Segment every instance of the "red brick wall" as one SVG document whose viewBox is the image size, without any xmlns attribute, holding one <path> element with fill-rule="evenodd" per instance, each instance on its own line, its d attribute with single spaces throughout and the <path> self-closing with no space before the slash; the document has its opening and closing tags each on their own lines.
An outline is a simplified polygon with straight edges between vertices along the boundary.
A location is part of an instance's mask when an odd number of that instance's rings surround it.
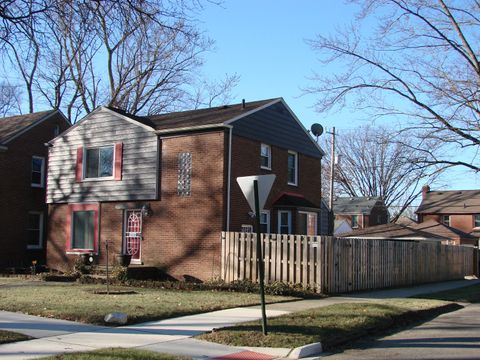
<svg viewBox="0 0 480 360">
<path fill-rule="evenodd" d="M 0 151 L 0 205 L 0 245 L 2 249 L 0 253 L 0 267 L 7 266 L 30 266 L 32 260 L 37 260 L 40 264 L 45 262 L 45 249 L 37 250 L 27 249 L 27 237 L 28 215 L 29 211 L 43 212 L 45 225 L 47 216 L 47 208 L 45 204 L 45 188 L 36 188 L 31 186 L 31 166 L 32 156 L 40 156 L 45 158 L 45 175 L 47 167 L 48 148 L 44 144 L 53 138 L 55 125 L 60 126 L 60 131 L 65 130 L 68 126 L 64 120 L 59 117 L 52 117 L 39 124 L 9 143 L 7 152 Z M 44 233 L 43 241 L 45 246 L 46 238 Z"/>
<path fill-rule="evenodd" d="M 474 214 L 450 214 L 450 226 L 454 228 L 458 229 L 464 232 L 468 233 L 472 232 L 474 225 Z M 426 214 L 422 216 L 422 222 L 430 220 L 434 220 L 438 222 L 442 223 L 442 215 L 432 214 Z"/>
<path fill-rule="evenodd" d="M 143 219 L 142 262 L 147 266 L 159 266 L 174 277 L 181 278 L 186 275 L 205 280 L 220 275 L 220 252 L 221 248 L 220 235 L 224 221 L 224 148 L 225 142 L 223 130 L 199 134 L 166 138 L 162 140 L 161 155 L 161 168 L 160 197 L 159 201 L 150 201 L 138 202 L 137 206 L 131 203 L 102 203 L 100 209 L 100 246 L 99 263 L 105 263 L 105 240 L 110 240 L 111 262 L 115 261 L 115 255 L 119 253 L 122 246 L 124 211 L 118 207 L 140 207 L 144 203 L 150 204 L 152 215 Z M 65 270 L 71 267 L 77 255 L 65 255 L 65 229 L 66 205 L 51 205 L 50 210 L 50 219 L 51 229 L 49 234 L 48 263 L 51 268 Z M 188 197 L 177 196 L 177 155 L 181 152 L 190 152 L 192 156 L 192 194 Z"/>
<path fill-rule="evenodd" d="M 252 140 L 238 136 L 233 136 L 232 145 L 232 166 L 231 189 L 231 214 L 230 231 L 240 231 L 242 224 L 249 224 L 253 225 L 254 221 L 248 215 L 250 208 L 236 181 L 237 177 L 242 176 L 275 174 L 276 178 L 265 207 L 266 210 L 271 210 L 272 203 L 277 200 L 281 193 L 286 192 L 301 194 L 308 200 L 319 207 L 321 199 L 320 160 L 303 154 L 298 154 L 298 186 L 287 185 L 287 167 L 288 149 L 282 149 L 271 145 L 272 161 L 271 170 L 265 170 L 260 168 L 260 150 L 261 142 Z M 271 220 L 270 227 L 272 232 L 277 232 L 277 212 L 270 212 Z M 296 226 L 296 215 L 292 213 L 292 227 L 295 232 Z"/>
</svg>

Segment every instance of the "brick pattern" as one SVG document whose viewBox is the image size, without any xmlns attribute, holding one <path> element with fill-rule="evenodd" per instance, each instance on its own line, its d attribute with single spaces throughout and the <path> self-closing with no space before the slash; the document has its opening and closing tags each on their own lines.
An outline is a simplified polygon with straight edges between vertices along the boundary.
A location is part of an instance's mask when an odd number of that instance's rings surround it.
<svg viewBox="0 0 480 360">
<path fill-rule="evenodd" d="M 18 267 L 31 265 L 31 260 L 37 260 L 39 264 L 45 263 L 45 246 L 46 238 L 44 233 L 43 240 L 44 248 L 39 250 L 27 249 L 27 241 L 28 211 L 44 212 L 44 231 L 46 226 L 47 210 L 45 203 L 45 188 L 36 188 L 31 186 L 31 166 L 32 156 L 45 157 L 45 173 L 47 168 L 48 149 L 44 144 L 53 138 L 55 126 L 59 126 L 61 131 L 65 131 L 68 126 L 60 116 L 52 116 L 10 142 L 7 151 L 0 151 L 0 195 L 1 199 L 0 206 L 0 245 L 2 249 L 0 253 L 0 267 Z"/>
<path fill-rule="evenodd" d="M 272 233 L 277 232 L 277 221 L 278 211 L 272 211 L 272 203 L 276 201 L 280 196 L 284 192 L 300 194 L 320 208 L 321 196 L 321 181 L 320 176 L 321 172 L 320 159 L 308 156 L 298 153 L 298 186 L 288 185 L 287 174 L 287 165 L 288 149 L 282 149 L 271 145 L 272 163 L 271 170 L 267 170 L 261 169 L 260 158 L 260 151 L 261 143 L 253 140 L 238 136 L 233 136 L 232 145 L 232 172 L 231 195 L 231 231 L 240 231 L 242 224 L 247 224 L 254 225 L 254 221 L 247 213 L 251 211 L 247 202 L 236 181 L 237 177 L 242 176 L 276 174 L 276 179 L 264 209 L 270 210 L 270 228 Z M 292 213 L 292 229 L 294 233 L 297 228 L 297 214 Z"/>
</svg>

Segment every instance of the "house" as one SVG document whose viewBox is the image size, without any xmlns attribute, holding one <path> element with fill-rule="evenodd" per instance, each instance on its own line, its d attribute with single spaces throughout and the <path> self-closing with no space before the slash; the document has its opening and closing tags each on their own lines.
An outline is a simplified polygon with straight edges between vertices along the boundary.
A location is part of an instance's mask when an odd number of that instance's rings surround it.
<svg viewBox="0 0 480 360">
<path fill-rule="evenodd" d="M 416 212 L 420 223 L 430 220 L 434 220 L 447 226 L 477 237 L 480 235 L 480 190 L 464 190 L 442 191 L 431 191 L 429 186 L 427 185 L 422 188 L 422 201 Z M 466 241 L 460 240 L 459 244 L 471 244 L 470 240 Z"/>
<path fill-rule="evenodd" d="M 323 152 L 282 98 L 277 98 L 212 108 L 141 117 L 134 116 L 117 109 L 102 107 L 98 108 L 50 143 L 47 200 L 49 207 L 48 243 L 47 250 L 48 266 L 53 269 L 64 270 L 70 268 L 79 254 L 92 254 L 97 264 L 106 264 L 105 246 L 108 241 L 110 254 L 128 254 L 132 256 L 132 266 L 156 266 L 175 277 L 195 277 L 204 281 L 220 274 L 221 231 L 253 231 L 254 223 L 250 208 L 235 179 L 240 176 L 276 174 L 276 179 L 261 215 L 261 232 L 319 234 L 321 225 L 320 162 Z"/>
<path fill-rule="evenodd" d="M 336 236 L 340 236 L 343 234 L 351 232 L 353 230 L 351 226 L 351 223 L 344 219 L 340 219 L 342 220 L 335 220 L 334 223 L 334 230 L 333 235 Z"/>
<path fill-rule="evenodd" d="M 382 239 L 410 240 L 425 241 L 438 241 L 446 245 L 475 245 L 478 239 L 470 234 L 465 233 L 459 230 L 437 222 L 431 219 L 421 223 L 410 222 L 409 224 L 403 223 L 392 223 L 374 226 L 363 229 L 352 230 L 352 232 L 340 235 L 343 237 L 355 238 Z"/>
<path fill-rule="evenodd" d="M 2 230 L 0 232 L 0 243 L 2 250 L 0 254 L 0 268 L 31 266 L 31 261 L 36 260 L 38 264 L 45 264 L 45 225 L 47 210 L 45 199 L 47 159 L 48 151 L 45 143 L 52 139 L 70 126 L 69 123 L 60 111 L 52 110 L 23 115 L 0 118 L 0 184 L 0 222 Z"/>
<path fill-rule="evenodd" d="M 372 226 L 389 223 L 389 215 L 388 210 L 382 198 L 380 197 L 338 197 L 333 203 L 333 210 L 335 221 L 340 222 L 338 221 L 345 220 L 353 230 L 359 228 L 361 229 Z"/>
</svg>

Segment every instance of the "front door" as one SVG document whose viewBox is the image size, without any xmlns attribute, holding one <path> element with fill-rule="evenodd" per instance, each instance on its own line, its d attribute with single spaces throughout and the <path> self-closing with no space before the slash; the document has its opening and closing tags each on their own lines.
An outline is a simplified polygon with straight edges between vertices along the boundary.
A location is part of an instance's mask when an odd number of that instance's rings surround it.
<svg viewBox="0 0 480 360">
<path fill-rule="evenodd" d="M 124 245 L 124 253 L 132 256 L 130 261 L 133 263 L 141 263 L 141 250 L 142 228 L 142 214 L 140 210 L 127 210 L 125 213 L 125 222 Z"/>
</svg>

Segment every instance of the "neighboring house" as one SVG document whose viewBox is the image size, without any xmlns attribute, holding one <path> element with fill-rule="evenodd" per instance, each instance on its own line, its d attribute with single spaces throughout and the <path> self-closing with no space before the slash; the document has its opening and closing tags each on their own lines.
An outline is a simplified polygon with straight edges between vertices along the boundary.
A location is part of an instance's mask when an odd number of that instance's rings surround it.
<svg viewBox="0 0 480 360">
<path fill-rule="evenodd" d="M 389 223 L 389 214 L 384 202 L 381 197 L 338 197 L 333 203 L 333 209 L 335 221 L 345 220 L 349 224 L 352 229 L 361 229 L 377 225 Z"/>
<path fill-rule="evenodd" d="M 47 159 L 48 151 L 45 144 L 70 126 L 67 120 L 60 111 L 53 110 L 23 115 L 0 118 L 0 222 L 1 226 L 0 237 L 0 243 L 2 250 L 0 254 L 0 268 L 31 266 L 31 261 L 35 260 L 40 264 L 45 263 L 45 229 L 47 210 L 45 199 Z"/>
<path fill-rule="evenodd" d="M 452 245 L 475 245 L 478 238 L 454 228 L 449 227 L 434 220 L 429 220 L 422 223 L 418 223 L 412 222 L 408 224 L 392 223 L 374 226 L 363 229 L 358 229 L 346 234 L 341 237 L 359 238 L 382 239 L 415 240 L 426 241 L 439 241 L 443 244 Z"/>
<path fill-rule="evenodd" d="M 416 212 L 420 223 L 430 220 L 434 220 L 450 227 L 472 235 L 476 237 L 480 236 L 480 190 L 465 190 L 443 191 L 430 191 L 430 187 L 427 185 L 422 188 L 422 201 Z"/>
<path fill-rule="evenodd" d="M 110 254 L 131 254 L 133 265 L 159 267 L 174 277 L 191 276 L 204 280 L 220 275 L 221 231 L 252 231 L 254 223 L 249 206 L 235 179 L 240 176 L 276 173 L 276 179 L 264 209 L 261 214 L 261 232 L 321 234 L 321 163 L 322 151 L 284 101 L 280 98 L 220 107 L 142 117 L 130 115 L 120 110 L 102 107 L 95 110 L 51 143 L 49 157 L 48 182 L 49 226 L 47 254 L 49 268 L 63 270 L 70 269 L 78 254 L 94 254 L 97 265 L 106 263 L 105 245 L 108 240 Z"/>
<path fill-rule="evenodd" d="M 353 230 L 350 224 L 351 223 L 346 220 L 343 219 L 339 220 L 335 220 L 334 223 L 334 231 L 333 235 L 336 236 L 342 236 L 342 234 L 349 233 Z"/>
</svg>

